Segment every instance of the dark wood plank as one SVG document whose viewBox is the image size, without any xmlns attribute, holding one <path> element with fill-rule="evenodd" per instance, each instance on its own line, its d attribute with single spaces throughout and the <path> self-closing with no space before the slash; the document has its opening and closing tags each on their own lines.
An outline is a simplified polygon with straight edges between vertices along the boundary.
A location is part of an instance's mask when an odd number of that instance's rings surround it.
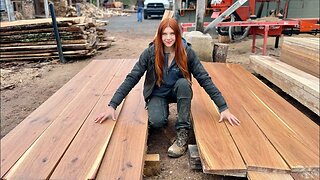
<svg viewBox="0 0 320 180">
<path fill-rule="evenodd" d="M 99 167 L 108 144 L 116 122 L 112 120 L 108 120 L 101 125 L 97 124 L 93 121 L 99 113 L 103 112 L 106 108 L 106 104 L 109 102 L 119 85 L 124 79 L 128 73 L 132 68 L 136 60 L 132 59 L 128 59 L 123 61 L 119 70 L 114 72 L 114 77 L 104 92 L 101 98 L 88 117 L 86 121 L 81 128 L 79 132 L 72 142 L 68 149 L 60 161 L 55 170 L 50 178 L 53 179 L 93 179 Z M 118 106 L 116 115 L 118 115 L 123 106 Z"/>
<path fill-rule="evenodd" d="M 82 89 L 87 87 L 90 79 L 96 78 L 97 73 L 103 69 L 103 61 L 94 61 L 89 64 L 73 78 L 34 111 L 24 120 L 4 137 L 1 140 L 1 177 L 5 176 L 4 175 L 25 152 L 38 138 L 62 112 L 67 105 L 80 93 Z"/>
<path fill-rule="evenodd" d="M 144 107 L 145 107 L 145 102 L 142 93 L 142 87 L 143 82 L 141 81 L 136 86 L 129 94 L 126 98 L 121 113 L 118 118 L 116 126 L 113 133 L 106 152 L 103 160 L 97 175 L 96 179 L 142 179 L 143 174 L 144 160 L 144 156 L 146 151 L 147 129 L 148 120 L 147 116 L 147 112 Z"/>
<path fill-rule="evenodd" d="M 239 84 L 240 81 L 238 77 L 230 71 L 226 64 L 216 63 L 204 63 L 204 64 L 217 86 L 222 92 L 229 106 L 230 111 L 242 122 L 240 126 L 232 127 L 227 121 L 226 123 L 230 133 L 233 138 L 248 169 L 249 170 L 256 170 L 270 172 L 286 172 L 290 170 L 288 166 L 264 134 L 256 124 L 254 120 L 256 118 L 264 119 L 264 121 L 269 121 L 269 118 L 265 118 L 263 114 L 267 112 L 263 111 L 260 112 L 261 117 L 253 117 L 252 112 L 247 110 L 245 106 L 253 107 L 264 110 L 263 104 L 257 101 L 253 101 L 250 92 L 245 86 Z M 267 157 L 273 157 L 271 158 L 265 158 Z"/>
<path fill-rule="evenodd" d="M 263 104 L 265 108 L 258 108 L 249 104 L 244 104 L 244 108 L 250 113 L 256 123 L 288 164 L 292 171 L 306 171 L 319 170 L 319 141 L 312 144 L 319 136 L 318 126 L 294 108 L 287 102 L 278 95 L 264 85 L 248 72 L 247 72 L 239 65 L 229 65 L 230 69 L 239 77 L 239 83 L 246 87 L 248 92 L 251 92 L 251 99 L 245 98 L 243 101 L 259 102 Z M 296 124 L 296 122 L 301 121 L 300 116 L 307 122 Z M 311 127 L 305 127 L 306 123 Z M 285 113 L 288 116 L 284 116 Z"/>
<path fill-rule="evenodd" d="M 279 117 L 279 119 L 283 120 L 283 123 L 293 131 L 295 135 L 294 137 L 296 138 L 303 144 L 311 150 L 319 157 L 319 149 L 320 137 L 319 126 L 314 122 L 307 117 L 284 99 L 278 95 L 271 89 L 264 84 L 239 65 L 228 64 L 228 67 L 241 79 L 245 79 L 245 81 L 242 80 L 241 83 L 246 85 L 251 91 L 265 103 L 266 107 L 270 108 L 270 111 L 274 112 L 275 115 Z"/>
<path fill-rule="evenodd" d="M 100 98 L 103 91 L 109 84 L 112 78 L 114 71 L 110 71 L 107 69 L 119 69 L 121 63 L 115 63 L 112 61 L 99 62 L 102 67 L 98 72 L 93 79 L 91 79 L 88 83 L 71 102 L 67 105 L 61 113 L 29 148 L 10 170 L 5 177 L 7 179 L 15 178 L 42 179 L 48 178 L 65 152 L 87 117 Z M 114 66 L 110 65 L 114 63 Z M 62 106 L 59 103 L 58 106 Z"/>
<path fill-rule="evenodd" d="M 226 175 L 241 176 L 245 176 L 246 172 L 246 167 L 238 150 L 227 128 L 224 123 L 218 123 L 219 118 L 219 114 L 217 110 L 212 102 L 210 98 L 198 83 L 193 79 L 193 98 L 191 108 L 193 120 L 193 125 L 198 148 L 204 172 L 206 173 Z"/>
</svg>

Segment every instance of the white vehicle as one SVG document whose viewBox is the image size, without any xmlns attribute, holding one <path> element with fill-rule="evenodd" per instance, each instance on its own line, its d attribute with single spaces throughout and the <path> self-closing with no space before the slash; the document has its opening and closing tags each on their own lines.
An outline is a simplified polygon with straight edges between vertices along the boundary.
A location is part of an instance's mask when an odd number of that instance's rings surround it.
<svg viewBox="0 0 320 180">
<path fill-rule="evenodd" d="M 168 9 L 169 9 L 170 5 L 169 0 L 145 0 L 144 3 L 144 19 L 148 19 L 151 15 L 163 15 L 165 10 Z"/>
</svg>

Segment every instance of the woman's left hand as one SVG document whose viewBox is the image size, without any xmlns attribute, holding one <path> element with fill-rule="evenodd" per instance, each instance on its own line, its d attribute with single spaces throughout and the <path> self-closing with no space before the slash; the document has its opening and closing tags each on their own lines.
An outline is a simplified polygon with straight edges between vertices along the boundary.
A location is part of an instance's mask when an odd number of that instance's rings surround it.
<svg viewBox="0 0 320 180">
<path fill-rule="evenodd" d="M 222 111 L 220 115 L 220 118 L 219 123 L 223 121 L 223 119 L 227 119 L 232 126 L 236 125 L 240 125 L 240 120 L 237 119 L 229 110 L 230 109 L 225 109 L 227 110 Z"/>
</svg>

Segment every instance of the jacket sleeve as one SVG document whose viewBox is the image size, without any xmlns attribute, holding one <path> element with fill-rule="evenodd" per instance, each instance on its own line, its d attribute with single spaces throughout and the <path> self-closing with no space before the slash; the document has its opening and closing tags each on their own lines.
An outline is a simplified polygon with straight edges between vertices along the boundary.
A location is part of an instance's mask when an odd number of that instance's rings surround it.
<svg viewBox="0 0 320 180">
<path fill-rule="evenodd" d="M 220 113 L 228 108 L 227 104 L 224 98 L 218 88 L 216 87 L 208 73 L 200 62 L 195 52 L 190 48 L 187 55 L 188 57 L 189 68 L 190 68 L 192 74 L 198 82 L 205 90 L 210 97 L 218 107 Z"/>
<path fill-rule="evenodd" d="M 148 54 L 148 49 L 146 49 L 140 56 L 139 60 L 138 61 L 134 66 L 130 73 L 128 74 L 123 82 L 116 91 L 109 103 L 108 106 L 112 106 L 115 110 L 117 107 L 128 94 L 134 87 L 139 81 L 145 72 L 147 68 Z"/>
</svg>

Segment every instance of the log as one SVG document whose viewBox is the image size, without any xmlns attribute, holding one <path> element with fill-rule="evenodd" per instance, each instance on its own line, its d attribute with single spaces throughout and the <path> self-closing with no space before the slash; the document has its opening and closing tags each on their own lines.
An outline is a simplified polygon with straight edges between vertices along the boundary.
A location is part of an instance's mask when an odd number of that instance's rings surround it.
<svg viewBox="0 0 320 180">
<path fill-rule="evenodd" d="M 225 64 L 227 56 L 228 48 L 229 45 L 227 44 L 219 43 L 215 43 L 214 46 L 213 52 L 212 56 L 213 62 L 224 62 Z"/>
</svg>

